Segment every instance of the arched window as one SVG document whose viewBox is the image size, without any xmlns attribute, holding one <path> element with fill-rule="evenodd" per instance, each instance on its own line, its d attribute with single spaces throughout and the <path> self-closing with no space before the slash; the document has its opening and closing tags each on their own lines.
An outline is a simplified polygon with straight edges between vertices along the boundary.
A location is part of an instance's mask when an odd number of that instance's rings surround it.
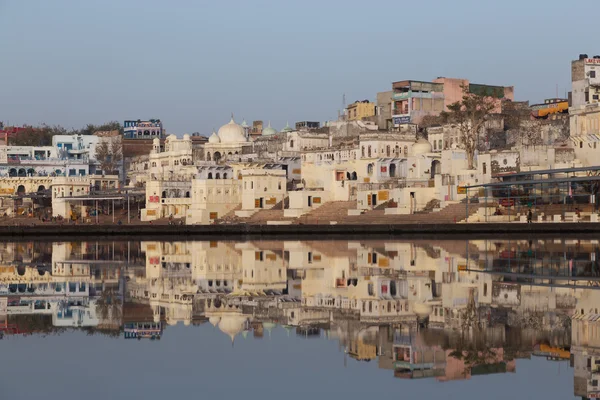
<svg viewBox="0 0 600 400">
<path fill-rule="evenodd" d="M 367 173 L 368 175 L 372 175 L 373 174 L 373 170 L 374 168 L 372 163 L 370 163 L 369 165 L 368 163 L 367 169 Z"/>
<path fill-rule="evenodd" d="M 213 179 L 213 177 L 212 172 L 209 172 L 208 175 L 208 179 Z"/>
<path fill-rule="evenodd" d="M 220 173 L 216 173 L 215 178 L 216 179 L 220 179 Z"/>
<path fill-rule="evenodd" d="M 443 143 L 441 139 L 439 140 L 438 141 L 438 149 L 441 150 L 442 150 L 443 146 Z"/>
<path fill-rule="evenodd" d="M 358 173 L 354 172 L 352 174 L 352 180 L 357 180 L 357 174 Z"/>
<path fill-rule="evenodd" d="M 405 156 L 408 155 L 408 146 L 405 145 L 404 148 L 404 152 Z"/>
<path fill-rule="evenodd" d="M 185 196 L 186 198 L 190 198 L 190 192 L 188 191 L 186 191 Z"/>
<path fill-rule="evenodd" d="M 400 148 L 397 144 L 395 147 L 395 151 L 396 155 L 400 154 Z"/>
<path fill-rule="evenodd" d="M 437 143 L 434 139 L 433 144 L 433 150 L 437 150 Z"/>
<path fill-rule="evenodd" d="M 372 150 L 370 144 L 368 147 L 368 157 L 370 158 L 372 155 Z"/>
<path fill-rule="evenodd" d="M 390 157 L 391 153 L 391 150 L 389 144 L 386 148 L 386 156 L 389 157 Z"/>
<path fill-rule="evenodd" d="M 361 151 L 361 157 L 365 157 L 365 148 L 366 147 L 362 146 Z"/>
<path fill-rule="evenodd" d="M 281 182 L 278 182 L 278 190 L 281 190 L 282 188 Z"/>
<path fill-rule="evenodd" d="M 254 185 L 253 186 L 253 181 L 251 181 L 251 187 L 249 188 L 253 189 Z"/>
<path fill-rule="evenodd" d="M 290 140 L 290 148 L 293 148 L 294 146 L 294 141 L 292 140 Z"/>
<path fill-rule="evenodd" d="M 160 197 L 165 198 L 167 197 L 167 191 L 166 190 L 162 192 L 162 196 Z"/>
<path fill-rule="evenodd" d="M 206 157 L 207 161 L 211 161 L 211 154 L 212 153 L 208 152 Z"/>
<path fill-rule="evenodd" d="M 223 179 L 227 179 L 227 173 L 224 173 L 223 175 Z"/>
</svg>

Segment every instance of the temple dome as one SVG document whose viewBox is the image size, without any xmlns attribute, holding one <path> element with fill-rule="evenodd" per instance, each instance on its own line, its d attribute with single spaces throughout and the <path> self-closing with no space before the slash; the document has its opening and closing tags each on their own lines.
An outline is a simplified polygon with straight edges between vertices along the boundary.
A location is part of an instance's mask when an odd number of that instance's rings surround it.
<svg viewBox="0 0 600 400">
<path fill-rule="evenodd" d="M 212 144 L 216 144 L 221 142 L 221 141 L 218 135 L 213 131 L 212 135 L 209 137 L 208 142 L 208 143 Z"/>
<path fill-rule="evenodd" d="M 184 134 L 183 136 L 183 140 L 191 140 L 191 136 L 188 134 Z"/>
<path fill-rule="evenodd" d="M 222 126 L 218 131 L 218 135 L 220 139 L 221 143 L 235 143 L 246 142 L 244 128 L 236 123 L 232 117 L 230 122 Z"/>
<path fill-rule="evenodd" d="M 269 121 L 268 127 L 263 129 L 262 134 L 264 136 L 269 136 L 277 134 L 277 130 L 271 127 L 271 123 Z"/>
<path fill-rule="evenodd" d="M 292 132 L 293 130 L 289 125 L 289 121 L 284 128 L 283 128 L 281 132 L 284 133 Z"/>
<path fill-rule="evenodd" d="M 432 149 L 431 143 L 427 140 L 423 138 L 419 138 L 412 146 L 412 155 L 420 155 L 424 154 L 431 153 Z"/>
<path fill-rule="evenodd" d="M 230 337 L 232 341 L 238 334 L 244 330 L 244 324 L 247 318 L 242 315 L 226 315 L 222 317 L 220 322 L 218 326 L 221 331 L 226 334 Z"/>
</svg>

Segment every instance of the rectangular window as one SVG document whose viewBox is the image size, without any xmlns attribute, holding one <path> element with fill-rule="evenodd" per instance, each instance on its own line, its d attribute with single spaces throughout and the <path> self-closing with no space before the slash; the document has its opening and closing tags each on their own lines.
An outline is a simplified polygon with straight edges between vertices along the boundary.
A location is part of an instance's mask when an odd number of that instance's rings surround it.
<svg viewBox="0 0 600 400">
<path fill-rule="evenodd" d="M 76 170 L 74 169 L 69 169 L 69 176 L 75 176 L 76 174 Z"/>
<path fill-rule="evenodd" d="M 312 263 L 313 258 L 312 257 L 312 252 L 308 252 L 308 263 Z"/>
<path fill-rule="evenodd" d="M 86 174 L 86 173 L 85 169 L 79 169 L 79 175 L 81 176 L 85 176 Z"/>
<path fill-rule="evenodd" d="M 595 78 L 596 76 L 596 71 L 593 71 L 593 70 L 589 72 L 590 79 L 591 78 Z"/>
<path fill-rule="evenodd" d="M 594 95 L 592 96 L 593 100 L 598 100 L 599 99 L 599 95 L 595 94 L 597 95 Z"/>
</svg>

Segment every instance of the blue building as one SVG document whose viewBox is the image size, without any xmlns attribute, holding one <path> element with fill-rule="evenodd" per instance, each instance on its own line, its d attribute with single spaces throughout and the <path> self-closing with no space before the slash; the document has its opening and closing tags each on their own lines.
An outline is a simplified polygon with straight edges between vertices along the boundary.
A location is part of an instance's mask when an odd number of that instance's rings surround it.
<svg viewBox="0 0 600 400">
<path fill-rule="evenodd" d="M 124 139 L 150 139 L 159 138 L 159 139 L 164 137 L 164 132 L 162 122 L 158 119 L 151 119 L 146 121 L 136 120 L 128 120 L 124 121 Z"/>
</svg>

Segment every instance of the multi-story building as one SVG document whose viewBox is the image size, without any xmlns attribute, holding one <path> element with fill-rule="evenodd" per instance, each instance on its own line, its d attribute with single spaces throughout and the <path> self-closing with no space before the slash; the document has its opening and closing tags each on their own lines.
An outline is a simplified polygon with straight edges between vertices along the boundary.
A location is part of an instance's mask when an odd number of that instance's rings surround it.
<svg viewBox="0 0 600 400">
<path fill-rule="evenodd" d="M 600 56 L 595 56 L 591 59 L 585 54 L 581 54 L 578 59 L 571 62 L 572 82 L 572 89 L 570 97 L 570 104 L 569 112 L 570 120 L 570 137 L 575 149 L 576 155 L 584 164 L 590 165 L 596 161 L 599 155 L 600 147 L 597 145 L 600 140 L 600 89 Z"/>
<path fill-rule="evenodd" d="M 357 101 L 347 106 L 347 119 L 351 121 L 354 120 L 361 120 L 370 117 L 375 116 L 375 104 L 367 100 L 362 101 Z"/>
<path fill-rule="evenodd" d="M 425 116 L 435 116 L 448 109 L 449 105 L 461 100 L 465 89 L 470 93 L 474 93 L 483 96 L 494 98 L 498 100 L 498 113 L 501 109 L 500 101 L 505 100 L 514 101 L 514 87 L 508 87 L 478 84 L 474 84 L 465 79 L 460 79 L 440 77 L 431 82 L 407 80 L 392 83 L 392 119 L 395 127 L 404 124 L 419 124 Z"/>
<path fill-rule="evenodd" d="M 152 139 L 157 138 L 161 139 L 164 135 L 163 125 L 160 119 L 151 119 L 146 121 L 136 120 L 128 120 L 124 121 L 124 138 L 129 139 Z"/>
</svg>

